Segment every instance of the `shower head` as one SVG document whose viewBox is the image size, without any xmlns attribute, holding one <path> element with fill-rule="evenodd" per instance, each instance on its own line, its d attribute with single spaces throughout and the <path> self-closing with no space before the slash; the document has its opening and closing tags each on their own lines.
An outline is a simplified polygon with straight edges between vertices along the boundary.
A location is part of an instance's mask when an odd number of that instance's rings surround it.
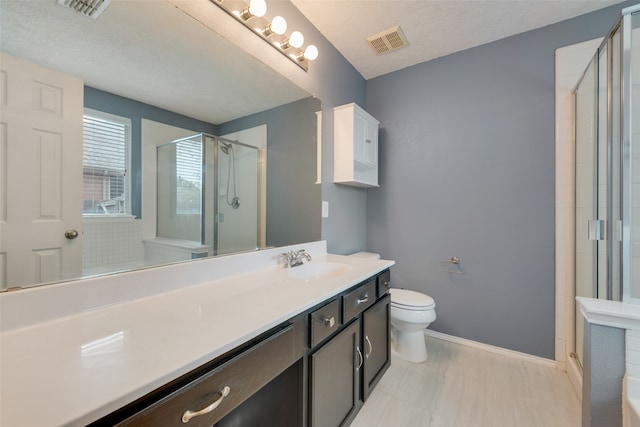
<svg viewBox="0 0 640 427">
<path fill-rule="evenodd" d="M 231 144 L 220 141 L 221 143 L 220 149 L 223 153 L 228 155 L 230 148 L 232 151 L 233 147 L 231 145 Z"/>
</svg>

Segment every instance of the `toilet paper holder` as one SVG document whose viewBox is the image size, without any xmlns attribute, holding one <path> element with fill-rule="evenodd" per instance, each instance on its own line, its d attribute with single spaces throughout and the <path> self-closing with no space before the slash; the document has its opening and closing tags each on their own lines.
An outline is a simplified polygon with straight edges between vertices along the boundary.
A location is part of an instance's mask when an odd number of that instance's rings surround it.
<svg viewBox="0 0 640 427">
<path fill-rule="evenodd" d="M 466 273 L 461 269 L 460 264 L 461 261 L 459 257 L 455 256 L 454 256 L 450 258 L 450 259 L 442 261 L 443 265 L 443 270 L 447 273 L 458 274 L 462 275 Z M 454 265 L 456 269 L 452 269 L 452 267 L 450 267 L 450 264 Z"/>
</svg>

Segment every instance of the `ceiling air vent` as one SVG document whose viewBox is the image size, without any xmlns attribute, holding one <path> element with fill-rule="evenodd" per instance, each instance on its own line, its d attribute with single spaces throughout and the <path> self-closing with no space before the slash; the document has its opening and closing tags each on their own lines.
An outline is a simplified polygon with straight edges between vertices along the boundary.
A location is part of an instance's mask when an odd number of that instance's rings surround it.
<svg viewBox="0 0 640 427">
<path fill-rule="evenodd" d="M 376 55 L 381 55 L 404 47 L 408 45 L 408 43 L 400 27 L 396 26 L 380 33 L 369 37 L 366 39 Z"/>
<path fill-rule="evenodd" d="M 97 19 L 100 14 L 105 10 L 110 3 L 111 0 L 57 0 L 57 3 L 68 8 L 72 9 L 81 14 L 89 17 L 93 19 Z"/>
</svg>

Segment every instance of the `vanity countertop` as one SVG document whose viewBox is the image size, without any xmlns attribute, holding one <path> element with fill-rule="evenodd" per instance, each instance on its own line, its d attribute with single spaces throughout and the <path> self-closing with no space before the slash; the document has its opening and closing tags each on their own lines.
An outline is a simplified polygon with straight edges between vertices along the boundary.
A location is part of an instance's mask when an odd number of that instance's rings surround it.
<svg viewBox="0 0 640 427">
<path fill-rule="evenodd" d="M 0 337 L 0 386 L 0 426 L 37 426 L 84 425 L 100 418 L 172 380 L 242 344 L 294 316 L 392 266 L 395 262 L 325 254 L 314 254 L 312 262 L 335 262 L 349 265 L 351 270 L 339 276 L 320 280 L 305 281 L 289 277 L 285 269 L 275 266 L 216 279 L 135 299 L 84 310 L 47 321 L 3 331 Z"/>
</svg>

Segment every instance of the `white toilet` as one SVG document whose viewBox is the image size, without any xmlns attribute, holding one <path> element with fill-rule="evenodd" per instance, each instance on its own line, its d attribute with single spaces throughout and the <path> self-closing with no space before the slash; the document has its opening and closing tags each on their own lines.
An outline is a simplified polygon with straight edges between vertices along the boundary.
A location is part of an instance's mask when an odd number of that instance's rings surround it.
<svg viewBox="0 0 640 427">
<path fill-rule="evenodd" d="M 405 289 L 391 288 L 390 292 L 391 298 L 391 318 L 392 346 L 397 356 L 410 362 L 421 363 L 427 361 L 427 352 L 424 331 L 436 318 L 435 303 L 432 297 L 422 293 Z M 379 254 L 364 252 L 358 252 L 350 256 L 377 259 L 381 258 Z"/>
<path fill-rule="evenodd" d="M 391 288 L 390 292 L 391 296 L 391 326 L 393 339 L 392 344 L 397 356 L 410 362 L 421 363 L 427 360 L 427 352 L 424 331 L 436 318 L 434 298 L 419 292 L 403 289 Z"/>
</svg>

